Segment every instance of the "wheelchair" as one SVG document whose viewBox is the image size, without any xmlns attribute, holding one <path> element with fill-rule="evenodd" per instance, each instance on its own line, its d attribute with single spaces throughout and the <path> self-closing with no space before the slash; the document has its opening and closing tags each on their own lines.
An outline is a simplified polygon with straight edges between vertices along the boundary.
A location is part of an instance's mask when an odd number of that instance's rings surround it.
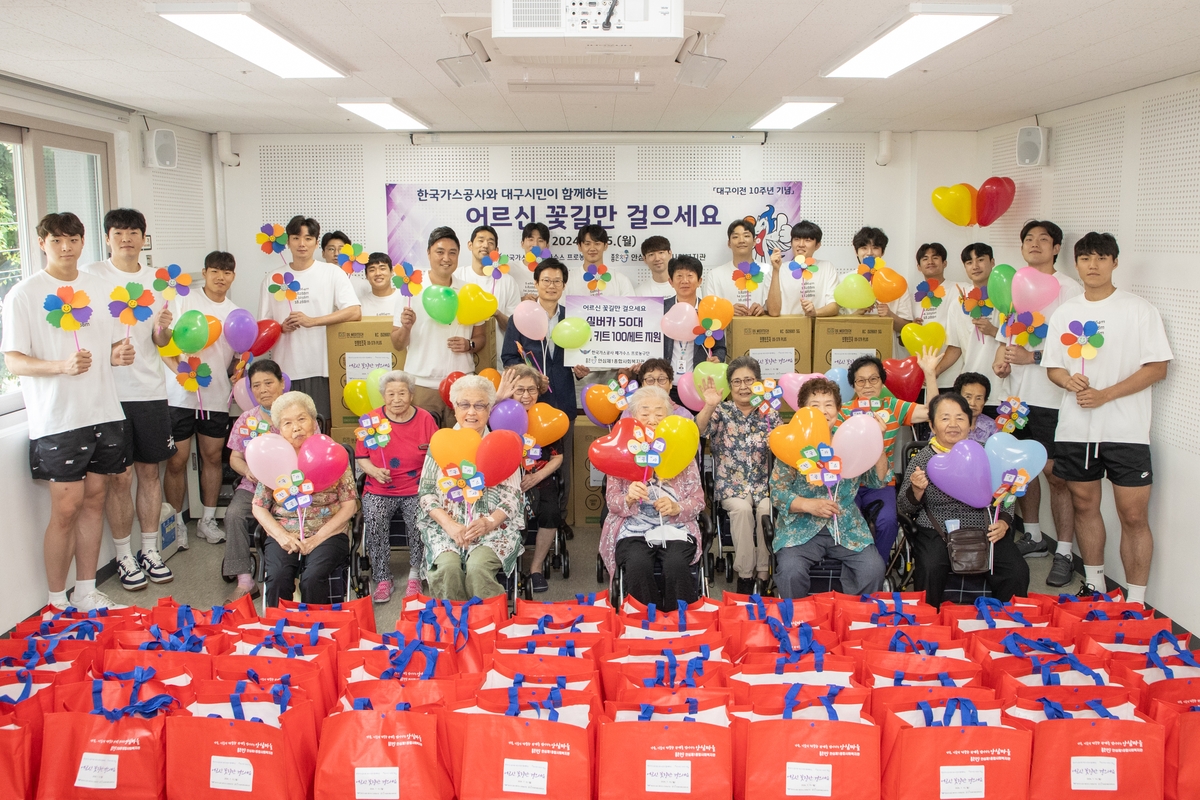
<svg viewBox="0 0 1200 800">
<path fill-rule="evenodd" d="M 700 559 L 689 567 L 695 583 L 698 596 L 703 597 L 710 596 L 709 577 L 705 563 L 705 555 L 711 547 L 715 538 L 715 531 L 710 517 L 707 511 L 702 511 L 696 520 L 701 534 L 698 546 L 702 555 Z M 619 568 L 610 593 L 611 602 L 614 608 L 620 608 L 626 595 L 624 584 L 624 568 Z M 608 578 L 608 571 L 601 556 L 597 553 L 597 583 L 605 583 Z M 661 592 L 663 586 L 663 578 L 660 565 L 655 564 L 655 580 Z"/>
<path fill-rule="evenodd" d="M 571 573 L 570 557 L 567 541 L 565 521 L 560 520 L 560 526 L 556 529 L 554 540 L 542 566 L 542 575 L 548 575 L 554 570 L 560 570 L 562 579 L 567 580 Z M 525 526 L 522 531 L 524 547 L 531 550 L 536 546 L 537 527 L 536 516 L 532 504 L 526 503 L 527 512 Z M 529 578 L 532 570 L 528 572 L 520 571 L 519 577 L 519 595 L 528 601 L 534 598 Z M 556 491 L 561 483 L 561 472 L 555 472 L 546 480 L 553 481 Z"/>
</svg>

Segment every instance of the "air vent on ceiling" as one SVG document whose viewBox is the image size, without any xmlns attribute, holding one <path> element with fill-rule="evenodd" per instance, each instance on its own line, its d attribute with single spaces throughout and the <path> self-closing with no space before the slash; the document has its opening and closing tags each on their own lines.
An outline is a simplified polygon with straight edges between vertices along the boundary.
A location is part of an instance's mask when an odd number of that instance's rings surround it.
<svg viewBox="0 0 1200 800">
<path fill-rule="evenodd" d="M 533 29 L 559 29 L 561 25 L 562 0 L 511 0 L 511 23 L 513 28 L 526 30 Z"/>
</svg>

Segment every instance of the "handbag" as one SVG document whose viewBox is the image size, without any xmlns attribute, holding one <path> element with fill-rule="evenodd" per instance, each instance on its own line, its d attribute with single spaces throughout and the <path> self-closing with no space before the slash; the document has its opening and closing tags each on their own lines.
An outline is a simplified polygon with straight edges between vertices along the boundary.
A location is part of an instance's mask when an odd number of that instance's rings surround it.
<svg viewBox="0 0 1200 800">
<path fill-rule="evenodd" d="M 951 573 L 959 575 L 972 575 L 988 573 L 991 566 L 990 561 L 991 543 L 988 539 L 986 530 L 978 528 L 961 528 L 948 533 L 942 524 L 933 513 L 931 509 L 926 509 L 928 518 L 932 521 L 939 536 L 945 541 L 949 558 Z"/>
</svg>

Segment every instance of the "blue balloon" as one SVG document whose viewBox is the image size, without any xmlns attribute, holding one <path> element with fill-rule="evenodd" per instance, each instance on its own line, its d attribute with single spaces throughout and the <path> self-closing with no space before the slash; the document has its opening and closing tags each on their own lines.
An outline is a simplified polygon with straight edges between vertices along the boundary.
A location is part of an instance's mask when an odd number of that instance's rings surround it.
<svg viewBox="0 0 1200 800">
<path fill-rule="evenodd" d="M 832 368 L 824 374 L 828 379 L 838 385 L 840 390 L 843 403 L 849 402 L 854 396 L 854 391 L 848 380 L 848 373 L 846 369 L 842 368 Z"/>
<path fill-rule="evenodd" d="M 996 491 L 1001 486 L 1003 474 L 1009 470 L 1026 469 L 1031 481 L 1036 480 L 1046 465 L 1047 455 L 1045 447 L 1039 442 L 1032 440 L 1019 440 L 1011 434 L 1004 432 L 998 432 L 990 437 L 985 444 L 991 475 L 992 491 Z"/>
</svg>

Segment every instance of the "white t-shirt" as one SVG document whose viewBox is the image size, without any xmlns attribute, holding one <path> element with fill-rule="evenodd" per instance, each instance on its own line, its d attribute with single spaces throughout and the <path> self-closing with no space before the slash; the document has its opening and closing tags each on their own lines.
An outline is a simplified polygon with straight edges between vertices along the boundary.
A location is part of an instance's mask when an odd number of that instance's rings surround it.
<svg viewBox="0 0 1200 800">
<path fill-rule="evenodd" d="M 788 265 L 792 259 L 786 259 L 778 274 L 780 284 L 781 306 L 780 315 L 804 315 L 801 300 L 809 300 L 818 309 L 833 302 L 833 291 L 838 282 L 837 272 L 830 262 L 818 260 L 808 268 L 813 277 L 804 279 L 793 277 Z"/>
<path fill-rule="evenodd" d="M 394 314 L 397 298 L 404 300 L 407 308 L 407 299 L 398 291 L 394 290 L 392 294 L 384 297 L 376 296 L 372 291 L 360 296 L 362 317 L 386 316 L 391 318 Z M 419 301 L 419 295 L 413 299 Z"/>
<path fill-rule="evenodd" d="M 960 358 L 952 368 L 939 377 L 938 386 L 952 386 L 954 378 L 945 383 L 942 378 L 951 373 L 956 377 L 963 372 L 974 372 L 984 375 L 990 382 L 991 390 L 986 403 L 992 406 L 1010 395 L 1007 378 L 996 376 L 992 369 L 996 348 L 995 339 L 981 335 L 973 323 L 972 317 L 963 311 L 956 292 L 956 297 L 943 323 L 947 332 L 947 345 L 958 347 L 961 351 Z M 998 313 L 994 309 L 989 319 L 994 325 L 998 323 Z M 963 291 L 971 291 L 965 287 Z"/>
<path fill-rule="evenodd" d="M 498 311 L 506 316 L 511 316 L 516 306 L 520 301 L 520 288 L 511 274 L 507 274 L 494 281 L 488 274 L 480 275 L 474 272 L 472 265 L 468 263 L 459 267 L 456 271 L 454 277 L 464 283 L 474 283 L 497 298 Z M 485 267 L 485 272 L 490 268 Z"/>
<path fill-rule="evenodd" d="M 1050 382 L 1046 375 L 1045 366 L 1036 364 L 1021 365 L 1013 364 L 1008 382 L 1010 395 L 1018 397 L 1031 406 L 1055 409 L 1061 407 L 1064 390 Z M 1048 322 L 1062 303 L 1074 297 L 1082 294 L 1083 290 L 1078 282 L 1057 271 L 1054 274 L 1060 285 L 1058 297 L 1040 313 Z M 1032 352 L 1043 351 L 1050 334 L 1047 332 L 1047 340 L 1043 340 L 1037 347 L 1025 347 Z M 1007 337 L 1002 327 L 996 337 L 998 343 L 1007 344 Z"/>
<path fill-rule="evenodd" d="M 651 280 L 639 285 L 636 290 L 638 296 L 645 296 L 652 297 L 657 296 L 665 299 L 673 297 L 676 295 L 674 287 L 668 282 L 659 283 Z"/>
<path fill-rule="evenodd" d="M 35 440 L 50 435 L 124 419 L 124 414 L 119 402 L 114 371 L 110 361 L 112 344 L 124 337 L 124 329 L 107 311 L 112 284 L 90 273 L 80 272 L 75 280 L 68 282 L 59 281 L 43 270 L 11 287 L 4 301 L 1 352 L 18 352 L 33 358 L 49 361 L 65 361 L 76 352 L 76 340 L 71 331 L 56 328 L 47 321 L 46 298 L 66 286 L 87 293 L 92 313 L 88 322 L 76 332 L 80 347 L 92 353 L 92 364 L 86 372 L 75 376 L 21 377 L 20 381 L 26 405 L 30 439 Z"/>
<path fill-rule="evenodd" d="M 1089 301 L 1081 294 L 1063 302 L 1050 319 L 1042 366 L 1066 369 L 1071 374 L 1083 372 L 1092 388 L 1105 389 L 1125 380 L 1145 364 L 1171 360 L 1173 356 L 1158 310 L 1140 296 L 1118 289 L 1101 301 Z M 1109 402 L 1096 409 L 1081 409 L 1074 393 L 1064 392 L 1055 440 L 1067 442 L 1090 442 L 1148 444 L 1152 410 L 1151 386 L 1141 391 Z M 1068 326 L 1075 321 L 1082 323 L 1095 321 L 1104 339 L 1095 356 L 1081 365 L 1081 359 L 1069 357 L 1067 345 L 1060 340 L 1064 334 L 1074 335 Z"/>
<path fill-rule="evenodd" d="M 182 362 L 189 358 L 196 358 L 210 367 L 211 380 L 208 386 L 200 389 L 204 412 L 228 412 L 232 388 L 228 368 L 235 355 L 223 333 L 211 346 L 194 355 L 184 354 L 180 357 Z M 201 288 L 193 288 L 186 297 L 176 297 L 171 303 L 171 310 L 176 323 L 186 311 L 196 310 L 220 320 L 223 326 L 228 315 L 239 307 L 227 296 L 223 302 L 217 303 L 210 299 Z M 196 392 L 188 391 L 179 383 L 177 371 L 166 376 L 166 392 L 169 405 L 176 408 L 200 409 Z"/>
<path fill-rule="evenodd" d="M 586 268 L 584 264 L 571 264 L 569 269 L 570 274 L 564 295 L 587 296 L 605 295 L 613 297 L 628 297 L 637 296 L 630 280 L 618 272 L 610 264 L 607 269 L 613 278 L 609 283 L 600 282 L 600 287 L 593 291 L 589 289 L 584 279 Z"/>
<path fill-rule="evenodd" d="M 286 269 L 274 268 L 264 277 L 260 291 L 258 319 L 273 319 L 282 323 L 292 311 L 300 311 L 312 317 L 324 316 L 361 303 L 350 279 L 340 267 L 323 262 L 315 262 L 307 269 L 298 272 L 290 266 Z M 279 341 L 272 350 L 272 359 L 294 380 L 315 377 L 329 377 L 325 326 L 313 326 L 282 334 Z M 300 287 L 290 307 L 286 300 L 278 300 L 269 291 L 273 275 L 290 270 Z"/>
<path fill-rule="evenodd" d="M 166 398 L 163 363 L 153 342 L 153 326 L 150 319 L 135 325 L 130 329 L 130 337 L 136 353 L 133 365 L 114 368 L 119 400 L 132 402 L 162 400 Z M 80 267 L 80 271 L 95 275 L 116 286 L 124 287 L 129 283 L 138 283 L 153 293 L 154 270 L 141 264 L 138 271 L 132 273 L 120 271 L 109 259 Z M 93 298 L 92 306 L 96 313 L 110 314 L 107 305 L 112 302 L 108 293 L 101 298 Z M 155 302 L 151 310 L 156 312 L 162 307 L 162 296 L 155 293 Z M 126 328 L 118 320 L 117 324 L 122 332 Z"/>
<path fill-rule="evenodd" d="M 761 272 L 759 285 L 753 291 L 737 289 L 733 276 L 736 266 L 730 262 L 711 269 L 705 268 L 700 296 L 704 297 L 716 295 L 728 300 L 735 305 L 740 304 L 748 305 L 759 304 L 765 308 L 770 278 L 770 266 L 760 264 Z"/>
<path fill-rule="evenodd" d="M 446 344 L 450 337 L 471 338 L 473 326 L 461 325 L 456 322 L 446 325 L 433 320 L 425 310 L 419 294 L 411 305 L 416 318 L 411 330 L 404 370 L 412 376 L 418 385 L 427 388 L 436 389 L 444 378 L 452 372 L 473 373 L 475 369 L 473 353 L 452 353 Z M 401 327 L 401 315 L 407 304 L 396 303 L 394 313 L 394 327 Z M 451 288 L 458 291 L 465 285 L 456 275 L 452 280 Z"/>
</svg>

